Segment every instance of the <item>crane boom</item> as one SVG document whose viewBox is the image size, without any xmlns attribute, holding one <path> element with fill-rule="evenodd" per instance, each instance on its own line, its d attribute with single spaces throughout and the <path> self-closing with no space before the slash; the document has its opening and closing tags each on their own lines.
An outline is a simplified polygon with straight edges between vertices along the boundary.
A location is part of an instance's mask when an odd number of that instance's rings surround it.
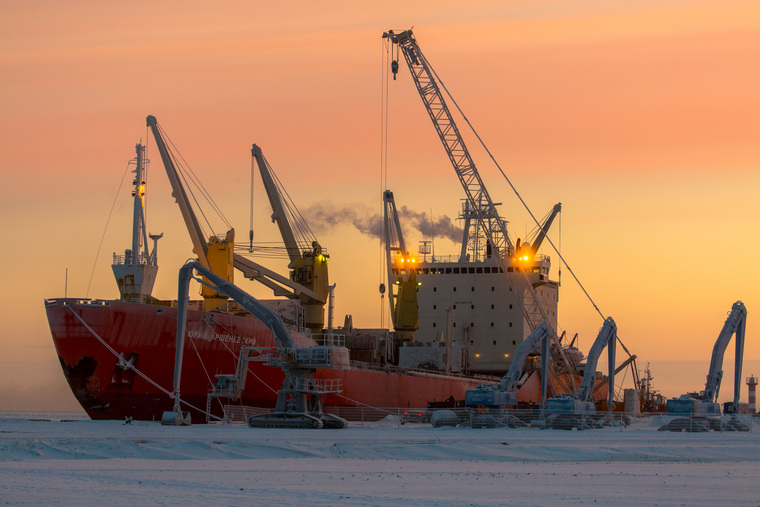
<svg viewBox="0 0 760 507">
<path fill-rule="evenodd" d="M 717 401 L 723 373 L 722 368 L 724 353 L 732 336 L 736 334 L 734 397 L 731 406 L 726 402 L 726 412 L 737 411 L 741 390 L 741 381 L 747 310 L 742 301 L 737 301 L 732 305 L 732 309 L 727 318 L 712 351 L 711 360 L 704 391 L 684 394 L 677 398 L 668 399 L 666 405 L 667 414 L 682 414 L 701 415 L 720 414 L 720 407 Z"/>
<path fill-rule="evenodd" d="M 298 299 L 304 310 L 305 325 L 314 333 L 321 334 L 324 327 L 324 307 L 328 299 L 330 290 L 327 260 L 329 256 L 314 237 L 305 221 L 292 202 L 285 203 L 283 197 L 288 198 L 263 154 L 262 149 L 253 143 L 251 153 L 259 168 L 260 174 L 273 211 L 272 219 L 278 226 L 290 260 L 290 282 L 272 276 L 256 264 L 237 255 L 234 258 L 234 264 L 250 278 L 255 279 L 275 290 L 276 294 Z M 288 291 L 284 286 L 293 290 Z"/>
<path fill-rule="evenodd" d="M 261 148 L 254 144 L 252 146 L 252 155 L 257 163 L 263 183 L 273 211 L 271 220 L 277 224 L 284 242 L 291 263 L 295 263 L 302 258 L 299 246 L 287 217 L 284 206 L 273 177 L 271 167 L 263 155 Z"/>
<path fill-rule="evenodd" d="M 153 134 L 169 180 L 172 187 L 172 194 L 180 208 L 181 213 L 193 244 L 193 251 L 198 257 L 199 261 L 204 267 L 209 268 L 209 262 L 207 258 L 208 248 L 204 235 L 199 222 L 190 204 L 190 201 L 180 180 L 177 170 L 166 146 L 155 116 L 149 115 L 146 120 Z"/>
<path fill-rule="evenodd" d="M 537 346 L 541 346 L 542 361 L 547 361 L 550 354 L 549 347 L 551 343 L 550 328 L 543 321 L 520 345 L 516 351 L 514 358 L 507 373 L 501 380 L 500 385 L 502 391 L 510 391 L 515 387 L 523 372 L 525 362 L 529 355 Z M 547 370 L 545 366 L 542 369 L 542 401 L 545 397 L 546 393 L 546 374 Z"/>
<path fill-rule="evenodd" d="M 582 401 L 589 401 L 594 390 L 596 379 L 596 369 L 598 361 L 605 346 L 608 351 L 608 404 L 612 403 L 614 399 L 615 358 L 616 352 L 617 330 L 616 324 L 612 318 L 608 317 L 605 321 L 594 343 L 591 348 L 587 358 L 584 376 L 578 391 L 578 398 Z"/>
<path fill-rule="evenodd" d="M 557 214 L 561 211 L 561 203 L 557 203 L 554 207 L 552 211 L 549 216 L 541 227 L 539 232 L 531 245 L 534 254 L 536 254 L 541 246 Z"/>
<path fill-rule="evenodd" d="M 407 30 L 399 33 L 388 31 L 382 35 L 400 48 L 411 72 L 414 82 L 441 141 L 465 191 L 472 210 L 475 211 L 479 227 L 486 232 L 492 249 L 508 258 L 514 249 L 507 232 L 507 222 L 501 218 L 479 174 L 462 136 L 446 103 L 430 66 L 421 51 L 411 30 Z"/>
<path fill-rule="evenodd" d="M 536 347 L 540 346 L 542 360 L 541 379 L 541 404 L 545 403 L 547 393 L 550 349 L 552 330 L 545 322 L 541 322 L 536 328 L 519 346 L 508 371 L 501 380 L 499 384 L 480 384 L 474 389 L 470 389 L 465 392 L 465 404 L 469 406 L 481 405 L 491 407 L 498 407 L 517 404 L 517 397 L 513 390 L 524 373 L 524 364 L 526 360 Z"/>
<path fill-rule="evenodd" d="M 732 336 L 736 333 L 735 351 L 734 408 L 738 404 L 741 388 L 744 341 L 747 311 L 741 300 L 733 304 L 730 314 L 726 320 L 713 349 L 705 389 L 704 400 L 710 402 L 717 402 L 721 382 L 723 374 L 722 368 L 724 353 Z"/>
</svg>

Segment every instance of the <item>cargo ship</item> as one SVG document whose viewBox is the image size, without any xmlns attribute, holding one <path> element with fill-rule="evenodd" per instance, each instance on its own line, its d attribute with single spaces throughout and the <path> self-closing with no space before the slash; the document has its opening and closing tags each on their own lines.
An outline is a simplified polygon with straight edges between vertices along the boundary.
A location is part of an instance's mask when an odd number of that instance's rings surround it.
<svg viewBox="0 0 760 507">
<path fill-rule="evenodd" d="M 550 278 L 551 258 L 538 251 L 561 205 L 557 204 L 531 237 L 513 244 L 476 170 L 423 56 L 410 32 L 383 34 L 402 48 L 413 75 L 421 95 L 467 195 L 460 217 L 463 221 L 460 253 L 449 257 L 433 255 L 424 241 L 416 253 L 406 246 L 392 191 L 383 192 L 384 209 L 383 226 L 387 277 L 379 288 L 389 306 L 393 329 L 358 329 L 347 315 L 342 326 L 334 326 L 327 267 L 329 256 L 295 208 L 257 145 L 253 145 L 252 156 L 258 166 L 289 261 L 287 277 L 253 261 L 235 241 L 234 228 L 222 234 L 209 234 L 200 226 L 184 183 L 197 178 L 182 173 L 182 156 L 172 152 L 155 117 L 147 119 L 192 243 L 197 262 L 231 284 L 237 272 L 270 288 L 279 299 L 265 301 L 288 325 L 294 341 L 305 347 L 339 340 L 349 351 L 350 369 L 316 369 L 312 377 L 332 383 L 322 402 L 326 410 L 356 407 L 406 409 L 464 400 L 466 391 L 480 384 L 497 382 L 507 372 L 516 349 L 542 321 L 553 330 L 548 394 L 574 393 L 583 374 L 583 354 L 557 334 L 559 284 Z M 157 271 L 156 245 L 161 235 L 147 235 L 145 223 L 145 147 L 136 145 L 132 245 L 121 255 L 114 254 L 113 271 L 120 294 L 118 300 L 61 298 L 44 300 L 49 324 L 63 372 L 77 400 L 92 419 L 155 419 L 173 407 L 172 380 L 175 361 L 177 322 L 176 301 L 160 301 L 151 295 Z M 264 352 L 276 346 L 272 332 L 263 323 L 205 284 L 201 284 L 202 301 L 190 302 L 182 364 L 182 398 L 196 421 L 227 415 L 229 406 L 274 407 L 285 373 L 266 361 L 251 361 L 240 371 L 241 348 L 255 348 Z M 527 405 L 541 402 L 541 375 L 535 355 L 526 362 L 517 389 L 517 401 Z M 618 369 L 630 364 L 636 378 L 635 356 L 630 356 Z M 251 229 L 248 252 L 256 252 Z M 236 389 L 226 388 L 237 371 Z M 598 388 L 606 381 L 600 375 Z"/>
</svg>

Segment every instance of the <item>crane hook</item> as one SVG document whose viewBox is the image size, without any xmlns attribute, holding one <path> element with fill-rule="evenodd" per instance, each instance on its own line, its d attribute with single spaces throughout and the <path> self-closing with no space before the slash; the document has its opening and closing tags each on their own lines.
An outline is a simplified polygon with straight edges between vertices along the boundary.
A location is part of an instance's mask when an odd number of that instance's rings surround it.
<svg viewBox="0 0 760 507">
<path fill-rule="evenodd" d="M 399 65 L 397 60 L 393 60 L 391 64 L 391 68 L 393 75 L 393 79 L 396 80 L 396 74 L 398 73 Z"/>
</svg>

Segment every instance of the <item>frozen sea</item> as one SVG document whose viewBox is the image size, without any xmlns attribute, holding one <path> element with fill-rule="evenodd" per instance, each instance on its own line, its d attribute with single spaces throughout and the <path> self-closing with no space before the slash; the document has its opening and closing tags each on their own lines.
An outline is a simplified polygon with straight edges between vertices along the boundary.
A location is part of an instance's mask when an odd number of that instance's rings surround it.
<svg viewBox="0 0 760 507">
<path fill-rule="evenodd" d="M 557 505 L 599 504 L 606 505 L 760 505 L 760 422 L 756 418 L 750 432 L 673 433 L 656 431 L 663 423 L 662 418 L 636 419 L 630 427 L 579 431 L 524 429 L 433 428 L 422 424 L 401 424 L 392 419 L 335 430 L 251 429 L 243 425 L 196 425 L 188 427 L 164 427 L 157 423 L 124 424 L 119 421 L 88 421 L 80 414 L 5 413 L 0 413 L 0 502 L 16 505 L 62 504 L 157 505 L 358 505 L 362 506 Z"/>
</svg>

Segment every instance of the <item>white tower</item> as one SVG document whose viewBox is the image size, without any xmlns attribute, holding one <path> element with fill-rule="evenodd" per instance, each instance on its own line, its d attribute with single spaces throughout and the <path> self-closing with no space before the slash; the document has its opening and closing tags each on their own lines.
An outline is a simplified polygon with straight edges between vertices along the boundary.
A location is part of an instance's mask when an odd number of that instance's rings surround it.
<svg viewBox="0 0 760 507">
<path fill-rule="evenodd" d="M 756 413 L 756 387 L 758 383 L 758 380 L 754 375 L 747 378 L 746 382 L 748 386 L 749 394 L 748 398 L 749 404 L 748 408 L 750 413 Z"/>
</svg>

